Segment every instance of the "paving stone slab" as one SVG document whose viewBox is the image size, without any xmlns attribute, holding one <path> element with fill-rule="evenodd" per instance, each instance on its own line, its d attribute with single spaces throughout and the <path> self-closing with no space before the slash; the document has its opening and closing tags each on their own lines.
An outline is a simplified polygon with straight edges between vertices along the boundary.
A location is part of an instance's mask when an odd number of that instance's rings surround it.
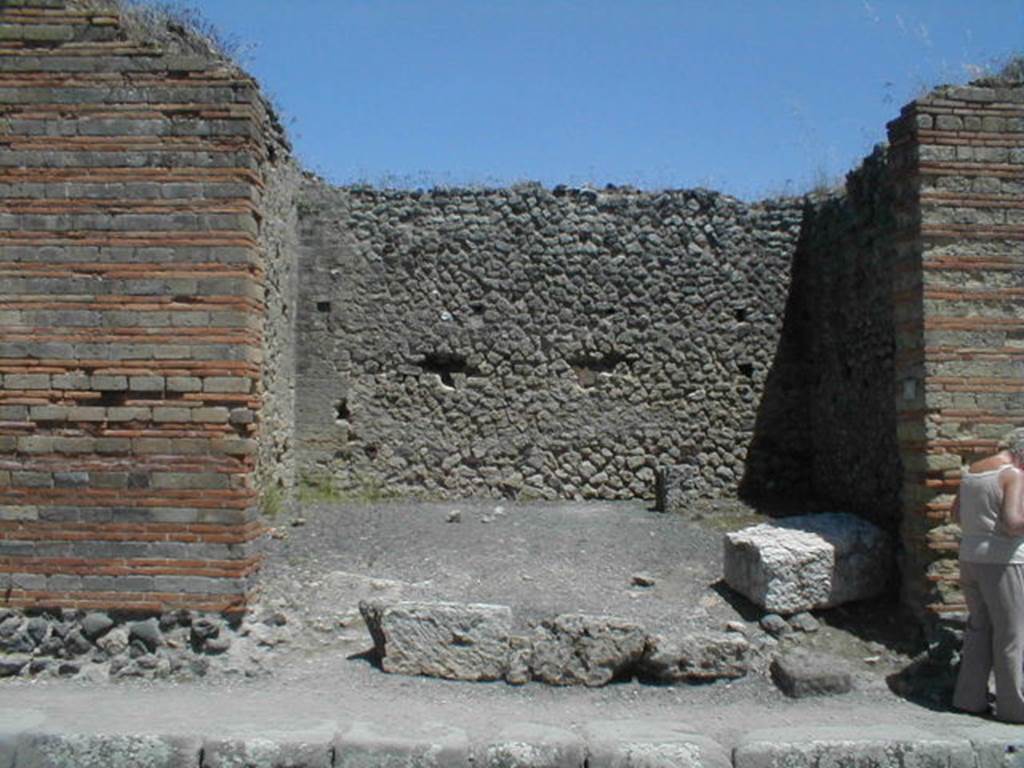
<svg viewBox="0 0 1024 768">
<path fill-rule="evenodd" d="M 411 727 L 356 721 L 337 736 L 334 743 L 335 768 L 470 768 L 470 740 L 463 730 L 441 724 L 424 723 Z"/>
<path fill-rule="evenodd" d="M 253 733 L 235 733 L 208 739 L 203 743 L 202 768 L 331 768 L 333 760 L 334 741 L 338 727 L 332 722 L 315 729 L 296 732 L 288 732 L 253 729 Z"/>
<path fill-rule="evenodd" d="M 514 723 L 506 726 L 494 737 L 481 740 L 472 748 L 472 763 L 477 768 L 582 768 L 586 765 L 587 752 L 583 739 L 570 731 L 535 723 Z"/>
<path fill-rule="evenodd" d="M 954 727 L 949 729 L 949 735 L 962 736 L 970 741 L 975 752 L 976 768 L 1024 768 L 1024 729 L 1019 725 L 976 719 L 971 727 Z"/>
<path fill-rule="evenodd" d="M 589 722 L 583 729 L 588 751 L 587 768 L 731 768 L 730 756 L 722 745 L 713 740 L 695 733 L 683 724 L 667 720 L 614 720 Z"/>
<path fill-rule="evenodd" d="M 200 765 L 202 743 L 200 737 L 170 735 L 81 733 L 28 733 L 18 739 L 16 757 L 12 768 L 185 768 Z"/>
<path fill-rule="evenodd" d="M 18 743 L 23 734 L 38 729 L 45 720 L 45 716 L 41 713 L 34 710 L 3 708 L 0 712 L 0 768 L 14 768 Z"/>
<path fill-rule="evenodd" d="M 964 738 L 941 736 L 912 728 L 875 726 L 855 728 L 818 727 L 763 730 L 749 733 L 733 751 L 733 768 L 832 768 L 836 766 L 855 766 L 859 768 L 975 768 L 975 755 L 971 742 Z"/>
</svg>

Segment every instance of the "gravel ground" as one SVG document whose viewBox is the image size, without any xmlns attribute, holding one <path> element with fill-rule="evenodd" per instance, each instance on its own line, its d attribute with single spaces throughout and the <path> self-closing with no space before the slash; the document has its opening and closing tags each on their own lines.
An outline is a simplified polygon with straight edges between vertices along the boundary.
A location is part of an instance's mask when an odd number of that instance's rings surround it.
<svg viewBox="0 0 1024 768">
<path fill-rule="evenodd" d="M 289 608 L 332 612 L 354 592 L 396 594 L 406 597 L 509 605 L 520 624 L 564 612 L 602 613 L 633 618 L 653 628 L 692 628 L 722 623 L 735 614 L 713 587 L 721 572 L 721 535 L 685 522 L 679 517 L 652 513 L 639 504 L 590 503 L 496 504 L 491 501 L 450 504 L 373 504 L 342 507 L 318 506 L 304 510 L 305 525 L 286 528 L 287 538 L 273 542 L 264 575 L 265 593 L 270 599 L 301 595 Z M 644 573 L 655 579 L 652 588 L 633 585 L 633 575 Z M 456 514 L 461 522 L 447 522 Z"/>
</svg>

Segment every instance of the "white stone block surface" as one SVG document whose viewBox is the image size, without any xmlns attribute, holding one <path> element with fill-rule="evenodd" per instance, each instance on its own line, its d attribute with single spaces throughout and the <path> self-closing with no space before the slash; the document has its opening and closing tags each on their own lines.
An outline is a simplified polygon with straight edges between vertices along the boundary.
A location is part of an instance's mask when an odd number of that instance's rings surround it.
<svg viewBox="0 0 1024 768">
<path fill-rule="evenodd" d="M 886 533 L 868 521 L 846 513 L 825 513 L 784 518 L 726 534 L 724 542 L 724 579 L 730 587 L 766 610 L 785 615 L 878 596 L 888 584 L 892 557 L 891 543 Z"/>
</svg>

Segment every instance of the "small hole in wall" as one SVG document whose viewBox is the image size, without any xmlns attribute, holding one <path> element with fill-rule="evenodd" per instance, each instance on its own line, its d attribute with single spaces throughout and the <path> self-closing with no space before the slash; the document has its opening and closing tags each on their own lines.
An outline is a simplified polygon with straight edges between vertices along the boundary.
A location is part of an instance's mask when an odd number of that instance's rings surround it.
<svg viewBox="0 0 1024 768">
<path fill-rule="evenodd" d="M 336 406 L 336 422 L 340 423 L 350 420 L 351 414 L 347 404 L 347 399 L 341 399 Z"/>
<path fill-rule="evenodd" d="M 113 407 L 124 406 L 128 398 L 128 393 L 121 391 L 102 391 L 97 399 L 91 403 L 100 406 Z M 132 393 L 134 397 L 138 393 Z"/>
<path fill-rule="evenodd" d="M 577 377 L 579 387 L 590 388 L 596 385 L 599 373 L 612 373 L 619 364 L 627 363 L 626 357 L 619 352 L 610 352 L 600 356 L 584 356 L 573 358 L 567 361 L 573 369 Z"/>
<path fill-rule="evenodd" d="M 463 374 L 467 376 L 479 376 L 479 370 L 476 366 L 469 364 L 465 356 L 453 353 L 426 353 L 419 364 L 424 372 L 437 374 L 445 386 L 454 387 L 455 383 L 453 374 Z"/>
<path fill-rule="evenodd" d="M 373 445 L 368 445 L 364 447 L 364 453 L 368 459 L 373 460 L 377 458 L 379 451 L 378 447 Z"/>
<path fill-rule="evenodd" d="M 316 304 L 316 311 L 323 313 L 329 313 L 331 309 L 331 303 L 328 301 L 317 301 Z"/>
<path fill-rule="evenodd" d="M 741 363 L 738 367 L 740 373 L 749 378 L 753 376 L 754 370 L 754 365 L 751 363 Z"/>
<path fill-rule="evenodd" d="M 745 322 L 747 318 L 747 309 L 742 307 L 735 310 L 734 314 L 736 322 Z"/>
</svg>

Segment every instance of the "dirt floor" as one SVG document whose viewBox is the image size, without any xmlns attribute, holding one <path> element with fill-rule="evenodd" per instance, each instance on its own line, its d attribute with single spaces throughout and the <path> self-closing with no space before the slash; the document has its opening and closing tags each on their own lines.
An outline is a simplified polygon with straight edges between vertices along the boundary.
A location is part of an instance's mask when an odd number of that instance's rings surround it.
<svg viewBox="0 0 1024 768">
<path fill-rule="evenodd" d="M 275 675 L 288 679 L 301 674 L 293 662 L 300 656 L 304 670 L 368 663 L 357 657 L 372 645 L 358 612 L 358 600 L 372 597 L 490 603 L 510 606 L 520 627 L 560 613 L 577 612 L 611 615 L 637 621 L 653 632 L 672 634 L 704 629 L 723 630 L 730 621 L 742 623 L 757 652 L 755 666 L 762 674 L 778 649 L 795 644 L 828 652 L 852 668 L 860 688 L 890 696 L 885 679 L 907 666 L 912 655 L 922 650 L 917 630 L 887 601 L 843 607 L 816 614 L 821 628 L 813 633 L 794 632 L 778 641 L 757 625 L 763 612 L 727 588 L 721 580 L 723 532 L 767 519 L 740 502 L 720 501 L 696 509 L 688 517 L 654 512 L 645 503 L 512 503 L 489 500 L 451 503 L 386 502 L 338 505 L 306 505 L 298 518 L 279 521 L 269 547 L 260 611 L 280 610 L 292 619 L 295 633 L 273 660 Z M 744 685 L 764 689 L 761 695 L 777 695 L 764 675 L 753 675 Z M 649 576 L 654 586 L 636 585 L 635 576 Z"/>
</svg>

